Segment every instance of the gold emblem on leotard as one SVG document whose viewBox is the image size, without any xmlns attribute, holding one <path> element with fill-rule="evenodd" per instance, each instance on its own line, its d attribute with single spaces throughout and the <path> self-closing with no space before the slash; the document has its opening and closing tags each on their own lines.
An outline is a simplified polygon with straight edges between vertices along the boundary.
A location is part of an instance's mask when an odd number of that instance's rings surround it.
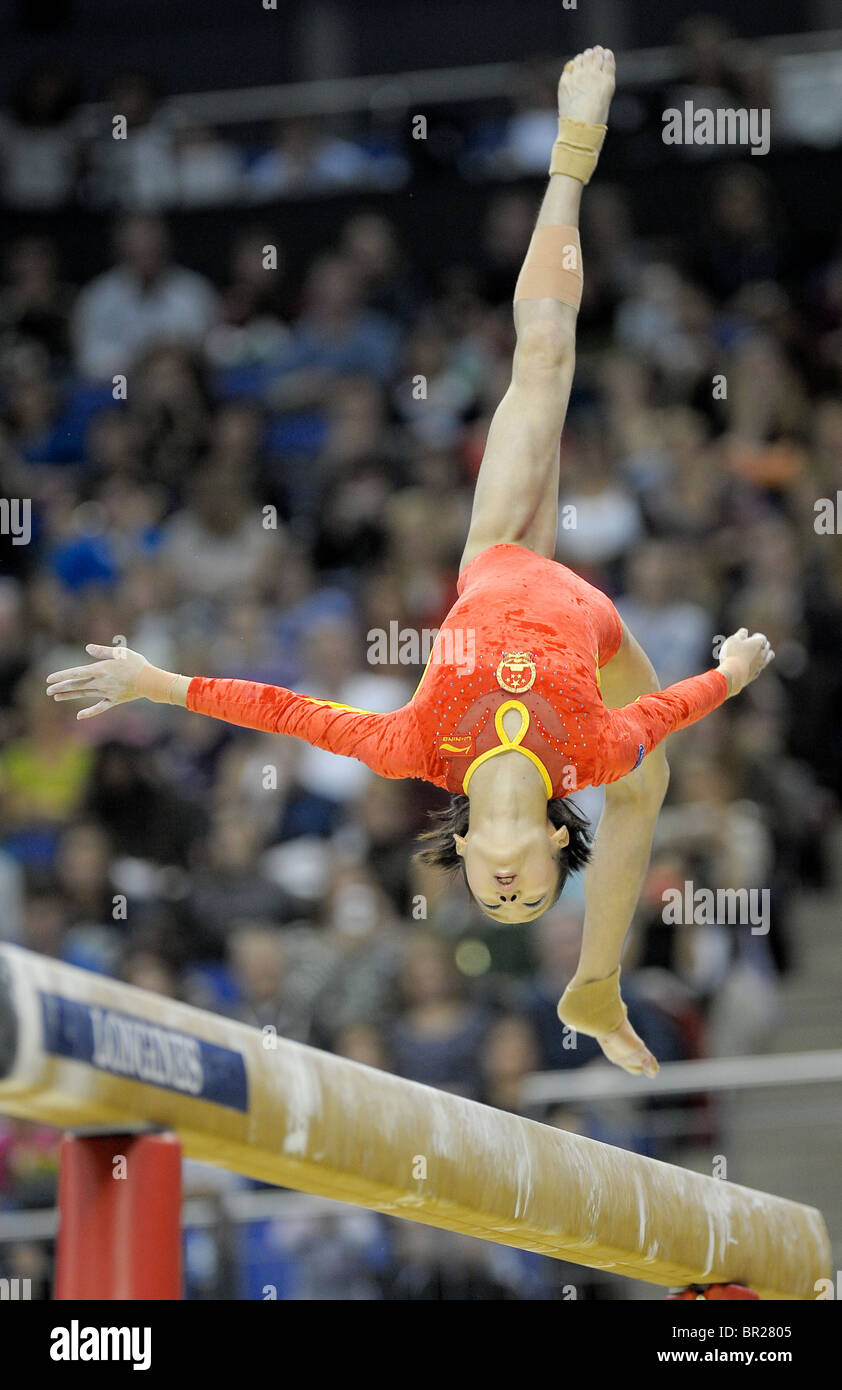
<svg viewBox="0 0 842 1390">
<path fill-rule="evenodd" d="M 511 693 L 523 693 L 531 688 L 536 678 L 537 672 L 536 664 L 530 655 L 524 652 L 505 653 L 498 667 L 496 673 L 496 678 L 501 688 Z"/>
</svg>

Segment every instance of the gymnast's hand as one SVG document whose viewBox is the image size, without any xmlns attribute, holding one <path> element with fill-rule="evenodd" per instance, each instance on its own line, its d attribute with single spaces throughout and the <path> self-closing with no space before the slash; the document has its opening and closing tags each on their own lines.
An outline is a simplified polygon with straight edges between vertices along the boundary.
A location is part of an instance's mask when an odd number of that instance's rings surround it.
<svg viewBox="0 0 842 1390">
<path fill-rule="evenodd" d="M 153 666 L 140 654 L 121 645 L 110 647 L 88 644 L 86 648 L 87 653 L 100 659 L 91 664 L 67 669 L 47 676 L 47 695 L 58 701 L 95 699 L 95 703 L 77 713 L 77 720 L 92 718 L 119 704 L 145 697 L 157 702 L 171 702 L 173 685 L 181 679 L 173 673 L 164 672 Z"/>
<path fill-rule="evenodd" d="M 655 1076 L 659 1070 L 657 1061 L 627 1019 L 612 1032 L 597 1038 L 600 1046 L 607 1059 L 632 1074 L 637 1075 Z"/>
<path fill-rule="evenodd" d="M 728 682 L 728 697 L 736 695 L 757 677 L 774 658 L 775 654 L 764 634 L 756 633 L 749 637 L 747 628 L 743 628 L 727 638 L 720 649 L 719 658 L 719 670 L 725 675 Z"/>
</svg>

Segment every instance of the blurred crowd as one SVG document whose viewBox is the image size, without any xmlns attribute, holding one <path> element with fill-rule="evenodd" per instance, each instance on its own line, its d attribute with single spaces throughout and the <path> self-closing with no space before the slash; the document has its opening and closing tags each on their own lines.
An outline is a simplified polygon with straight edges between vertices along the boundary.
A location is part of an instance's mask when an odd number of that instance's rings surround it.
<svg viewBox="0 0 842 1390">
<path fill-rule="evenodd" d="M 60 61 L 47 61 L 25 73 L 7 109 L 0 114 L 0 182 L 4 204 L 11 208 L 52 209 L 71 204 L 93 208 L 163 209 L 205 207 L 237 201 L 242 204 L 259 203 L 294 194 L 323 192 L 356 186 L 391 188 L 405 181 L 408 167 L 387 131 L 354 132 L 352 139 L 331 132 L 319 118 L 297 117 L 262 126 L 247 137 L 229 136 L 180 110 L 177 103 L 165 101 L 150 73 L 131 69 L 116 74 L 98 104 L 83 104 L 81 83 L 71 67 Z"/>
<path fill-rule="evenodd" d="M 586 1037 L 571 1049 L 554 1007 L 575 967 L 584 904 L 579 882 L 533 927 L 499 930 L 475 912 L 464 889 L 413 864 L 414 837 L 443 796 L 422 784 L 380 781 L 361 766 L 283 738 L 242 731 L 179 710 L 131 704 L 77 725 L 75 704 L 46 701 L 44 675 L 84 659 L 84 643 L 125 641 L 170 671 L 265 680 L 368 709 L 393 709 L 411 696 L 420 668 L 367 662 L 371 630 L 434 630 L 452 602 L 474 484 L 491 415 L 508 382 L 513 344 L 510 298 L 537 209 L 536 195 L 502 186 L 488 196 L 478 245 L 459 245 L 435 277 L 423 274 L 390 217 L 364 208 L 336 225 L 335 244 L 294 284 L 273 222 L 244 226 L 213 285 L 174 255 L 165 218 L 150 206 L 115 209 L 110 265 L 86 284 L 73 283 L 59 246 L 39 235 L 7 246 L 0 304 L 0 496 L 31 501 L 31 539 L 4 537 L 0 578 L 0 938 L 412 1078 L 517 1111 L 526 1074 L 586 1066 L 600 1054 Z M 645 237 L 623 187 L 595 181 L 584 198 L 585 287 L 576 382 L 562 445 L 562 505 L 576 521 L 560 530 L 557 556 L 610 594 L 667 684 L 714 665 L 718 640 L 740 626 L 768 633 L 778 659 L 746 694 L 669 743 L 672 778 L 625 970 L 630 1017 L 660 1060 L 748 1052 L 764 1043 L 779 1016 L 780 980 L 794 960 L 789 918 L 796 890 L 824 888 L 842 781 L 842 550 L 814 527 L 816 499 L 836 497 L 842 436 L 842 252 L 816 262 L 792 236 L 769 183 L 750 158 L 700 178 L 698 234 L 692 245 Z M 292 1296 L 561 1297 L 562 1266 L 405 1226 L 385 1243 L 380 1219 L 357 1213 L 314 1240 L 309 1226 L 253 1250 L 257 1283 L 282 1263 Z M 55 1137 L 37 1128 L 0 1119 L 0 1207 L 46 1205 L 53 1200 Z M 664 892 L 685 885 L 769 889 L 769 933 L 725 921 L 664 925 Z M 645 1108 L 616 1120 L 561 1106 L 542 1118 L 650 1153 L 672 1153 Z M 197 186 L 224 185 L 225 158 L 194 131 L 186 142 Z M 17 172 L 55 190 L 73 162 L 45 141 L 40 164 L 28 155 Z M 280 146 L 252 167 L 274 194 L 292 164 Z M 106 161 L 89 165 L 90 186 L 127 186 Z M 14 1272 L 42 1274 L 32 1248 L 20 1248 Z M 192 1287 L 212 1278 L 197 1244 Z M 587 790 L 578 805 L 596 821 L 601 795 Z M 353 156 L 337 148 L 332 155 L 353 183 Z M 125 143 L 140 180 L 147 156 Z"/>
</svg>

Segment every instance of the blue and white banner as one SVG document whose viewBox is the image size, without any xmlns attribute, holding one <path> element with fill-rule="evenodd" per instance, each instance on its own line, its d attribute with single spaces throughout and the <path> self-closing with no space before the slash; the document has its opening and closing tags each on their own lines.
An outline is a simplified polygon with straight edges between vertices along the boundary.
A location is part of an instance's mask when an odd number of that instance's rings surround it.
<svg viewBox="0 0 842 1390">
<path fill-rule="evenodd" d="M 241 1111 L 248 1110 L 248 1083 L 243 1055 L 238 1051 L 123 1013 L 40 991 L 45 1051 L 55 1056 L 69 1058 L 110 1073 Z"/>
</svg>

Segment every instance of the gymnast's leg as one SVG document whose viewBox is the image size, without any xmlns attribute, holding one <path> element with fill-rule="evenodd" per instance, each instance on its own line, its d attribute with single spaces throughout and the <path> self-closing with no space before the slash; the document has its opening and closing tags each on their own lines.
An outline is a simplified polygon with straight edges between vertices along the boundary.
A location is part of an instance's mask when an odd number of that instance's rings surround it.
<svg viewBox="0 0 842 1390">
<path fill-rule="evenodd" d="M 515 293 L 514 314 L 517 338 L 511 383 L 493 418 L 475 492 L 470 528 L 461 564 L 462 569 L 486 548 L 504 542 L 517 543 L 553 559 L 556 543 L 559 479 L 559 441 L 566 413 L 574 371 L 576 322 L 582 279 L 578 232 L 579 209 L 583 185 L 595 163 L 599 128 L 604 126 L 614 89 L 615 67 L 613 53 L 600 47 L 588 49 L 566 65 L 559 84 L 560 139 L 561 155 L 553 160 L 549 183 Z M 561 132 L 570 141 L 582 140 L 583 147 L 562 143 Z M 557 166 L 574 172 L 552 172 Z"/>
</svg>

